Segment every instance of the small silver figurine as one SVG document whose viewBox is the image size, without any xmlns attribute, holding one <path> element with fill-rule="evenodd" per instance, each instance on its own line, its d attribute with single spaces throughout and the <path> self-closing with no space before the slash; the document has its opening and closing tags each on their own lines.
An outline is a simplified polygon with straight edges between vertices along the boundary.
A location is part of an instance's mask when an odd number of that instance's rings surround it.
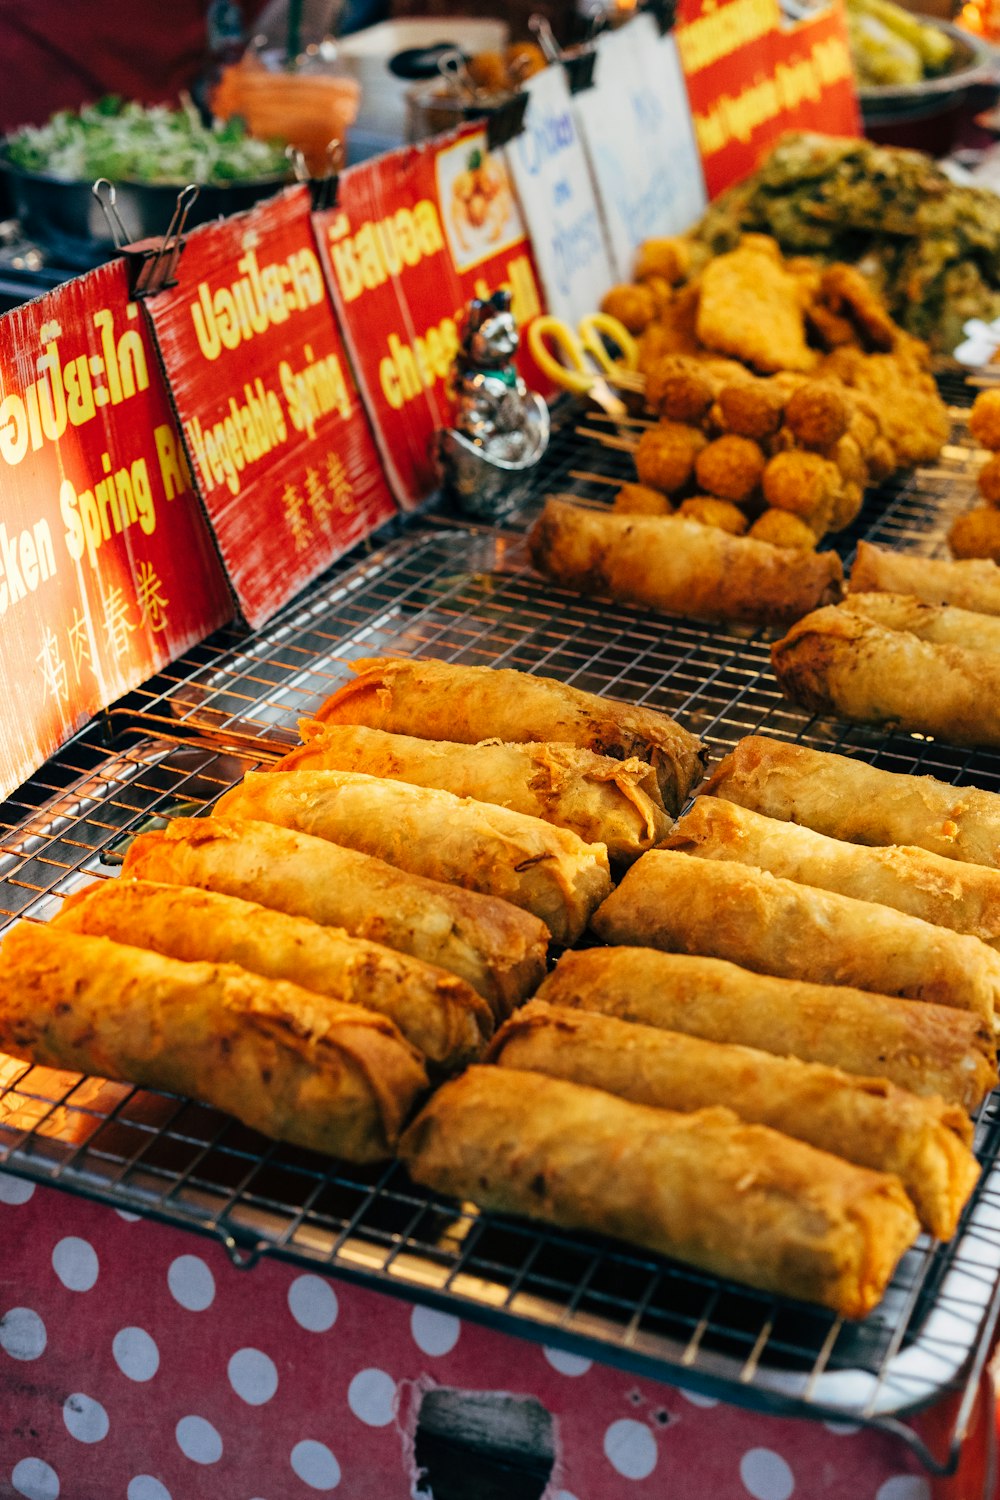
<svg viewBox="0 0 1000 1500">
<path fill-rule="evenodd" d="M 520 336 L 511 309 L 511 293 L 500 289 L 487 299 L 475 298 L 469 303 L 460 351 L 454 362 L 450 388 L 455 404 L 455 425 L 438 432 L 438 456 L 445 483 L 466 513 L 492 520 L 514 508 L 530 492 L 533 468 L 549 446 L 549 413 L 544 399 L 527 389 L 513 362 Z"/>
</svg>

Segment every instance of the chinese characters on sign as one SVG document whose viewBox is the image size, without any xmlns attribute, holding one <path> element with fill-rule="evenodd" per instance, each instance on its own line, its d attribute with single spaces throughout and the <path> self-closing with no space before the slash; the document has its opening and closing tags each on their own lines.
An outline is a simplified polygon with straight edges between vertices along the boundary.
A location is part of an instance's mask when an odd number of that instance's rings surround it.
<svg viewBox="0 0 1000 1500">
<path fill-rule="evenodd" d="M 232 601 L 192 484 L 151 342 L 137 306 L 129 302 L 125 265 L 120 260 L 76 280 L 0 319 L 0 494 L 0 793 L 7 794 L 93 714 L 151 675 L 231 616 Z"/>
</svg>

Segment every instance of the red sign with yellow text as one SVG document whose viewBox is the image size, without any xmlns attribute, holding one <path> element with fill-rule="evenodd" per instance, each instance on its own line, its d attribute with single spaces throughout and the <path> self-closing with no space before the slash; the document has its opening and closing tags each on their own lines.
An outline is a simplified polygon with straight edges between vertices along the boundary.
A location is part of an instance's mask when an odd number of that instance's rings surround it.
<svg viewBox="0 0 1000 1500">
<path fill-rule="evenodd" d="M 154 350 L 137 306 L 129 301 L 125 263 L 118 260 L 0 318 L 0 794 L 7 795 L 93 714 L 151 675 L 232 616 L 232 600 L 204 518 L 196 500 Z"/>
<path fill-rule="evenodd" d="M 241 214 L 191 231 L 177 270 L 178 284 L 145 302 L 153 324 L 193 472 L 240 606 L 250 625 L 259 626 L 316 575 L 395 512 L 347 360 L 315 248 L 307 188 L 298 186 Z"/>
<path fill-rule="evenodd" d="M 433 457 L 433 433 L 453 420 L 446 383 L 458 348 L 465 305 L 475 296 L 486 297 L 503 285 L 513 292 L 512 310 L 522 332 L 542 306 L 531 245 L 500 153 L 488 153 L 484 127 L 472 125 L 454 134 L 402 149 L 350 168 L 340 175 L 337 206 L 314 216 L 317 237 L 351 355 L 395 497 L 405 509 L 419 504 L 439 485 Z M 552 387 L 527 358 L 523 338 L 518 364 L 530 387 L 546 395 Z"/>
<path fill-rule="evenodd" d="M 709 197 L 750 174 L 770 147 L 788 130 L 815 130 L 828 135 L 851 136 L 860 134 L 861 124 L 853 78 L 846 23 L 841 5 L 834 3 L 795 23 L 783 17 L 777 0 L 681 0 L 674 34 L 685 77 Z"/>
</svg>

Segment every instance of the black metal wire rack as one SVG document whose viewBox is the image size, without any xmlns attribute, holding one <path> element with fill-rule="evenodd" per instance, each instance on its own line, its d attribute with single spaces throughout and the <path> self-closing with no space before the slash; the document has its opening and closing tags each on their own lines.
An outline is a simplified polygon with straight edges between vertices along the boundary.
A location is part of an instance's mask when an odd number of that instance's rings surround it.
<svg viewBox="0 0 1000 1500">
<path fill-rule="evenodd" d="M 15 1173 L 221 1237 L 239 1265 L 269 1252 L 614 1364 L 763 1409 L 869 1423 L 898 1433 L 939 1473 L 954 1466 L 1000 1307 L 1000 1103 L 994 1095 L 975 1122 L 982 1180 L 955 1239 L 945 1247 L 923 1237 L 903 1259 L 881 1306 L 862 1324 L 739 1287 L 609 1241 L 477 1212 L 414 1188 L 402 1168 L 356 1169 L 265 1140 L 226 1116 L 187 1100 L 0 1059 L 0 1163 Z M 713 628 L 558 591 L 532 573 L 519 531 L 421 525 L 372 554 L 342 564 L 261 632 L 222 631 L 90 725 L 0 810 L 0 928 L 19 919 L 47 920 L 65 895 L 92 878 L 113 878 L 121 842 L 153 819 L 204 806 L 296 736 L 296 725 L 348 676 L 350 661 L 395 651 L 529 670 L 676 714 L 719 754 L 755 731 L 862 756 L 889 767 L 1000 789 L 1000 756 L 966 752 L 916 736 L 883 736 L 812 718 L 783 700 L 769 671 L 767 637 Z M 956 435 L 937 466 L 879 494 L 843 544 L 848 553 L 858 534 L 925 551 L 940 550 L 943 522 L 972 501 L 975 464 L 956 410 Z M 955 1401 L 948 1441 L 932 1451 L 909 1424 L 917 1410 L 948 1395 Z M 566 463 L 580 465 L 579 446 L 571 444 Z M 561 482 L 554 463 L 544 483 Z"/>
</svg>

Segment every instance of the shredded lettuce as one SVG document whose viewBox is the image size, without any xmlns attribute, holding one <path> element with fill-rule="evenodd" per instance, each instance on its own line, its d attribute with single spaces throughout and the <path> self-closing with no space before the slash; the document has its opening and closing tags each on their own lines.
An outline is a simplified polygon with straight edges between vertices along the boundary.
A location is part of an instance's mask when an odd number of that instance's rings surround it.
<svg viewBox="0 0 1000 1500">
<path fill-rule="evenodd" d="M 205 127 L 194 105 L 174 110 L 164 106 L 148 107 L 109 96 L 76 112 L 59 111 L 42 127 L 25 126 L 4 141 L 5 155 L 14 167 L 68 181 L 92 181 L 102 176 L 113 182 L 220 185 L 288 175 L 283 142 L 251 139 L 239 117 Z"/>
</svg>

